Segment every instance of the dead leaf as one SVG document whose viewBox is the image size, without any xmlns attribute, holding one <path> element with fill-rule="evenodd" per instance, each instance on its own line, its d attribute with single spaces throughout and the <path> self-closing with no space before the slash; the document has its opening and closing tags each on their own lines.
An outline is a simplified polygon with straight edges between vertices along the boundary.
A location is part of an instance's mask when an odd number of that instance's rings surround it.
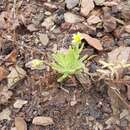
<svg viewBox="0 0 130 130">
<path fill-rule="evenodd" d="M 27 125 L 25 121 L 22 117 L 16 117 L 15 120 L 15 126 L 17 130 L 27 130 Z"/>
<path fill-rule="evenodd" d="M 11 112 L 9 108 L 7 108 L 3 110 L 0 114 L 0 121 L 5 120 L 11 121 L 9 120 L 11 120 L 10 116 Z"/>
<path fill-rule="evenodd" d="M 7 77 L 8 72 L 6 71 L 7 70 L 2 67 L 0 67 L 0 81 L 1 81 Z"/>
<path fill-rule="evenodd" d="M 39 117 L 35 117 L 32 122 L 33 124 L 38 125 L 45 126 L 54 124 L 53 119 L 50 117 L 38 116 Z"/>
<path fill-rule="evenodd" d="M 19 81 L 23 79 L 23 77 L 24 79 L 26 75 L 26 71 L 21 68 L 22 67 L 16 66 L 14 67 L 16 68 L 12 67 L 10 68 L 10 72 L 11 71 L 9 75 L 7 76 L 8 80 L 8 88 L 10 88 L 14 85 Z"/>
<path fill-rule="evenodd" d="M 8 102 L 8 101 L 11 97 L 13 93 L 9 90 L 7 89 L 9 88 L 5 87 L 0 86 L 0 104 L 3 104 Z"/>
<path fill-rule="evenodd" d="M 90 12 L 91 11 L 94 9 L 94 4 L 93 0 L 82 0 L 81 3 L 81 14 L 86 17 L 86 15 L 87 17 Z"/>
<path fill-rule="evenodd" d="M 86 40 L 89 45 L 100 51 L 104 49 L 103 48 L 99 40 L 95 38 L 93 38 L 87 34 L 83 33 L 81 33 L 82 39 Z"/>
<path fill-rule="evenodd" d="M 16 49 L 15 51 L 14 49 L 10 54 L 5 57 L 5 60 L 13 63 L 14 65 L 16 63 L 17 53 Z"/>
</svg>

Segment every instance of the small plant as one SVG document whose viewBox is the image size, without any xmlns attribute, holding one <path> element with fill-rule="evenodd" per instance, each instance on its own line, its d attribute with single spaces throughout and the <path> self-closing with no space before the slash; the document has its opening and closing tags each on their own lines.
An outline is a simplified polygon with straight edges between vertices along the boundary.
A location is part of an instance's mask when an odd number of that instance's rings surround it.
<svg viewBox="0 0 130 130">
<path fill-rule="evenodd" d="M 115 64 L 111 63 L 108 63 L 104 61 L 100 61 L 98 62 L 102 65 L 101 69 L 98 69 L 97 71 L 102 74 L 105 76 L 103 77 L 107 77 L 109 79 L 114 80 L 114 78 L 119 79 L 119 70 L 124 69 L 130 67 L 130 64 L 127 64 L 122 61 L 123 62 L 119 62 Z"/>
<path fill-rule="evenodd" d="M 25 65 L 27 68 L 31 68 L 33 70 L 40 70 L 44 69 L 44 63 L 46 63 L 42 60 L 38 59 L 34 59 L 32 60 L 25 64 Z"/>
<path fill-rule="evenodd" d="M 81 38 L 80 33 L 76 33 L 78 34 L 73 35 L 73 39 L 72 43 L 73 43 L 66 52 L 60 52 L 60 51 L 53 55 L 54 61 L 55 62 L 51 65 L 53 69 L 57 71 L 61 74 L 63 75 L 58 79 L 58 82 L 60 82 L 64 80 L 65 78 L 77 73 L 81 72 L 84 68 L 85 66 L 83 62 L 85 59 L 85 57 L 80 58 L 80 54 L 82 50 L 84 45 L 82 44 L 81 43 Z"/>
</svg>

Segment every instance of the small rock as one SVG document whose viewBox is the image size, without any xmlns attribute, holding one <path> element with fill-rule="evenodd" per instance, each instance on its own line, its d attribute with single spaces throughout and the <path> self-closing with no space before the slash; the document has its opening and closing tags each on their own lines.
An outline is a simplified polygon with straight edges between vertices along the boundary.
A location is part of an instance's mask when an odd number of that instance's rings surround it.
<svg viewBox="0 0 130 130">
<path fill-rule="evenodd" d="M 70 104 L 71 106 L 75 106 L 77 103 L 77 101 L 71 101 Z"/>
<path fill-rule="evenodd" d="M 121 46 L 108 53 L 108 62 L 111 63 L 115 64 L 119 63 L 128 64 L 129 62 L 130 48 L 130 47 L 127 47 Z M 118 71 L 119 75 L 122 69 L 119 69 Z"/>
<path fill-rule="evenodd" d="M 49 32 L 48 36 L 50 40 L 56 41 L 57 39 L 58 38 L 54 35 L 56 34 L 50 33 Z"/>
<path fill-rule="evenodd" d="M 76 95 L 74 94 L 71 101 L 70 100 L 70 105 L 73 106 L 75 106 L 78 102 L 76 99 Z"/>
<path fill-rule="evenodd" d="M 121 130 L 120 127 L 116 126 L 115 125 L 115 130 Z"/>
<path fill-rule="evenodd" d="M 15 126 L 17 130 L 27 130 L 27 125 L 25 121 L 22 117 L 16 117 L 15 120 Z"/>
<path fill-rule="evenodd" d="M 130 123 L 130 115 L 129 113 L 126 117 L 126 118 Z"/>
<path fill-rule="evenodd" d="M 79 4 L 79 0 L 65 0 L 66 6 L 68 9 L 72 9 L 73 8 Z"/>
<path fill-rule="evenodd" d="M 45 91 L 44 91 L 40 94 L 45 97 L 49 95 L 49 92 Z"/>
<path fill-rule="evenodd" d="M 38 30 L 35 26 L 34 24 L 29 24 L 27 27 L 27 28 L 30 32 L 34 32 Z"/>
<path fill-rule="evenodd" d="M 7 23 L 5 19 L 7 18 L 8 14 L 8 13 L 3 11 L 0 15 L 0 29 L 2 30 L 3 29 L 7 29 L 8 27 Z"/>
<path fill-rule="evenodd" d="M 125 27 L 125 31 L 129 33 L 130 33 L 130 25 L 126 25 Z"/>
<path fill-rule="evenodd" d="M 57 52 L 58 48 L 57 44 L 53 44 L 52 50 L 55 54 Z"/>
<path fill-rule="evenodd" d="M 49 40 L 48 35 L 46 34 L 39 34 L 39 38 L 42 44 L 45 46 L 48 44 Z"/>
<path fill-rule="evenodd" d="M 55 34 L 60 34 L 61 32 L 60 28 L 56 27 L 58 28 L 55 28 L 51 31 Z"/>
<path fill-rule="evenodd" d="M 50 16 L 52 13 L 48 11 L 47 11 L 44 13 L 46 16 Z"/>
<path fill-rule="evenodd" d="M 87 21 L 89 25 L 96 24 L 102 21 L 101 20 L 98 16 L 97 16 L 94 15 L 90 16 L 87 20 Z"/>
<path fill-rule="evenodd" d="M 70 23 L 64 22 L 61 26 L 61 31 L 64 31 L 69 30 L 72 24 Z"/>
<path fill-rule="evenodd" d="M 13 95 L 12 91 L 11 91 L 7 89 L 9 88 L 0 86 L 0 104 L 4 104 L 8 102 L 8 101 L 11 97 Z"/>
<path fill-rule="evenodd" d="M 81 23 L 75 23 L 77 24 L 72 24 L 72 25 L 69 30 L 69 32 L 73 33 L 78 32 L 86 32 L 86 30 L 88 30 L 87 26 L 85 24 Z"/>
<path fill-rule="evenodd" d="M 76 74 L 76 79 L 78 79 L 78 80 L 83 87 L 83 88 L 90 90 L 89 89 L 91 88 L 88 87 L 86 88 L 86 86 L 91 86 L 90 80 L 87 79 L 89 78 L 88 75 L 84 72 L 83 74 L 83 72 L 79 74 Z M 88 72 L 88 71 L 89 70 L 85 71 Z"/>
<path fill-rule="evenodd" d="M 43 21 L 44 17 L 44 13 L 42 12 L 38 13 L 40 14 L 35 15 L 33 19 L 32 18 L 32 23 L 36 26 L 37 26 Z"/>
<path fill-rule="evenodd" d="M 57 10 L 57 6 L 53 4 L 47 3 L 48 2 L 44 3 L 44 4 L 45 7 L 48 11 L 53 12 Z"/>
<path fill-rule="evenodd" d="M 64 14 L 64 16 L 65 22 L 70 23 L 78 23 L 84 21 L 84 18 L 81 17 L 72 13 L 68 12 Z"/>
<path fill-rule="evenodd" d="M 28 101 L 19 99 L 17 100 L 16 101 L 13 106 L 15 107 L 13 108 L 19 108 L 19 109 L 23 107 L 23 105 L 27 104 L 27 102 Z"/>
<path fill-rule="evenodd" d="M 94 9 L 94 4 L 93 0 L 82 0 L 81 3 L 81 14 L 86 17 L 86 15 L 87 17 L 90 12 L 91 11 Z"/>
<path fill-rule="evenodd" d="M 130 46 L 130 37 L 129 37 L 125 39 L 124 40 L 124 44 L 128 46 Z"/>
<path fill-rule="evenodd" d="M 38 125 L 45 126 L 54 124 L 53 119 L 50 117 L 38 116 L 40 117 L 35 117 L 32 122 L 33 124 Z"/>
<path fill-rule="evenodd" d="M 107 15 L 109 16 L 105 16 L 103 22 L 103 26 L 106 32 L 111 32 L 115 30 L 117 25 L 116 20 L 114 17 Z"/>
<path fill-rule="evenodd" d="M 48 16 L 50 17 L 47 17 L 41 25 L 44 27 L 48 30 L 52 28 L 54 24 L 54 17 L 52 16 Z"/>
<path fill-rule="evenodd" d="M 97 38 L 101 38 L 103 35 L 103 33 L 101 32 L 97 32 L 97 36 L 96 34 Z"/>
<path fill-rule="evenodd" d="M 101 41 L 102 43 L 102 47 L 103 45 L 104 49 L 112 49 L 112 48 L 115 44 L 115 42 L 113 38 L 114 37 L 112 37 L 108 35 L 104 35 L 106 36 L 102 37 Z"/>
<path fill-rule="evenodd" d="M 10 116 L 11 112 L 9 108 L 7 108 L 3 110 L 0 114 L 0 121 L 5 120 L 9 120 L 10 121 L 11 120 Z"/>
<path fill-rule="evenodd" d="M 104 112 L 110 114 L 112 111 L 109 105 L 110 104 L 107 104 L 102 106 Z"/>
<path fill-rule="evenodd" d="M 93 130 L 103 130 L 103 125 L 97 122 L 96 123 L 93 127 Z"/>
<path fill-rule="evenodd" d="M 25 78 L 26 74 L 26 71 L 21 68 L 22 67 L 16 66 L 15 67 L 11 67 L 10 70 L 11 71 L 9 75 L 7 76 L 8 80 L 8 88 L 10 88 L 14 85 L 19 81 Z"/>
<path fill-rule="evenodd" d="M 121 16 L 124 18 L 122 19 L 129 20 L 130 20 L 130 9 L 127 4 L 126 5 L 124 1 L 123 4 L 119 5 L 121 6 L 120 10 L 121 12 Z"/>
<path fill-rule="evenodd" d="M 11 130 L 17 130 L 16 127 L 12 127 Z"/>
<path fill-rule="evenodd" d="M 55 19 L 54 20 L 55 24 L 60 26 L 63 22 L 64 24 L 65 19 L 64 21 L 64 15 L 65 11 L 62 9 L 58 9 L 55 13 Z"/>
<path fill-rule="evenodd" d="M 123 118 L 120 122 L 120 126 L 126 128 L 128 125 L 128 120 L 124 119 Z"/>
<path fill-rule="evenodd" d="M 90 116 L 88 118 L 89 121 L 94 121 L 95 120 L 94 117 Z"/>
</svg>

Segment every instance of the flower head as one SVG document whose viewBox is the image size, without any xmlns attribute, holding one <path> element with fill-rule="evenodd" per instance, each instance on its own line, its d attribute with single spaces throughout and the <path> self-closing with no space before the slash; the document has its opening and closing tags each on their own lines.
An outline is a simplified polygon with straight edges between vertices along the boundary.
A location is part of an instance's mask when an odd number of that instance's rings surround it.
<svg viewBox="0 0 130 130">
<path fill-rule="evenodd" d="M 73 38 L 72 42 L 75 43 L 80 44 L 82 39 L 81 36 L 82 35 L 78 32 L 77 34 L 73 34 L 72 40 Z"/>
</svg>

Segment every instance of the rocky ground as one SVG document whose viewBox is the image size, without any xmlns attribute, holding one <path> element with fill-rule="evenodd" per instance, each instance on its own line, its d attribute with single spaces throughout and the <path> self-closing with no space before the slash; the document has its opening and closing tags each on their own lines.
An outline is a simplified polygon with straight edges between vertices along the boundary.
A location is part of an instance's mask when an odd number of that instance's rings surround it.
<svg viewBox="0 0 130 130">
<path fill-rule="evenodd" d="M 129 75 L 130 70 L 125 68 L 124 66 L 129 65 L 130 53 L 130 12 L 129 1 L 123 0 L 1 0 L 0 3 L 0 129 L 3 130 L 130 130 L 130 116 L 129 112 L 130 88 L 129 90 L 130 79 Z M 80 32 L 84 37 L 83 41 L 85 44 L 83 51 L 83 55 L 92 56 L 94 57 L 86 63 L 87 73 L 82 73 L 79 75 L 74 76 L 61 83 L 57 83 L 58 74 L 45 64 L 38 68 L 33 68 L 32 63 L 33 59 L 38 59 L 46 61 L 49 63 L 53 62 L 52 54 L 61 49 L 66 49 L 70 46 L 73 34 L 78 32 Z M 105 66 L 109 68 L 104 70 L 99 74 L 97 70 L 101 67 L 100 60 L 105 61 Z M 122 65 L 122 68 L 118 68 L 118 63 Z M 110 63 L 117 65 L 111 67 Z"/>
</svg>

